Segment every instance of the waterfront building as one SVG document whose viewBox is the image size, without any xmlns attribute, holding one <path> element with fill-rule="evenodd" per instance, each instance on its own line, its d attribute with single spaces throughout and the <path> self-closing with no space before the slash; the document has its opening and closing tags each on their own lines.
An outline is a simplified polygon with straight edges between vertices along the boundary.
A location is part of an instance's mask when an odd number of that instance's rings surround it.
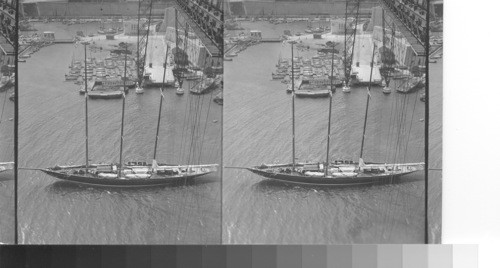
<svg viewBox="0 0 500 268">
<path fill-rule="evenodd" d="M 250 37 L 253 39 L 257 40 L 261 40 L 262 38 L 262 32 L 258 30 L 251 30 L 250 33 Z"/>
<path fill-rule="evenodd" d="M 175 9 L 173 8 L 166 8 L 165 13 L 163 24 L 165 27 L 165 42 L 175 49 L 176 43 L 177 43 L 179 51 L 182 51 L 187 55 L 190 65 L 202 68 L 205 66 L 207 56 L 207 51 L 205 47 L 201 41 L 190 28 L 186 34 L 185 28 L 186 24 L 184 17 L 179 14 L 177 16 L 177 34 L 176 34 Z M 177 36 L 178 40 L 176 41 L 176 37 Z"/>
<path fill-rule="evenodd" d="M 344 34 L 345 30 L 345 19 L 343 18 L 338 18 L 336 19 L 332 19 L 330 23 L 331 25 L 331 34 Z"/>
<path fill-rule="evenodd" d="M 138 4 L 138 0 L 20 0 L 21 5 L 20 10 L 22 10 L 21 16 L 32 17 L 89 17 L 112 16 L 137 16 Z M 154 0 L 152 15 L 156 17 L 159 16 L 163 16 L 163 11 L 172 0 Z"/>
<path fill-rule="evenodd" d="M 55 39 L 55 33 L 50 31 L 47 31 L 43 32 L 43 37 L 44 41 L 54 41 Z"/>
<path fill-rule="evenodd" d="M 424 64 L 424 57 L 417 56 L 417 54 L 411 45 L 405 37 L 398 31 L 395 32 L 394 38 L 392 38 L 392 34 L 390 29 L 386 28 L 386 44 L 385 44 L 388 49 L 392 49 L 393 54 L 394 52 L 395 59 L 398 64 L 410 67 L 422 65 Z M 377 46 L 382 47 L 382 41 L 383 31 L 381 26 L 375 26 L 373 30 L 372 37 Z"/>
<path fill-rule="evenodd" d="M 343 16 L 345 13 L 345 0 L 235 0 L 231 0 L 225 3 L 225 11 L 227 15 L 240 17 L 249 16 L 319 16 L 330 17 L 331 15 L 338 16 Z M 368 17 L 371 12 L 371 8 L 379 3 L 375 0 L 361 0 L 360 9 L 360 13 L 361 17 Z"/>
</svg>

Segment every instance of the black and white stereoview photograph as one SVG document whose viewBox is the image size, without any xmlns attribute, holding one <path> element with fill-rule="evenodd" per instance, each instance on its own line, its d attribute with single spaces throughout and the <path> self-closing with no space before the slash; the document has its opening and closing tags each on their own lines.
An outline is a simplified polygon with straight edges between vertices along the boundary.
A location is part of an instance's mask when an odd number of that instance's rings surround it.
<svg viewBox="0 0 500 268">
<path fill-rule="evenodd" d="M 222 3 L 212 1 L 202 5 L 194 1 L 146 0 L 26 0 L 21 2 L 19 26 L 19 109 L 18 234 L 21 244 L 221 244 L 222 81 L 223 66 L 222 49 Z M 9 122 L 5 122 L 1 132 L 8 129 Z M 9 140 L 2 137 L 2 147 Z"/>
<path fill-rule="evenodd" d="M 16 19 L 17 15 L 16 10 L 17 1 L 11 0 L 2 0 L 0 3 L 0 102 L 1 107 L 0 110 L 0 244 L 9 244 L 15 242 L 15 178 L 14 162 L 15 158 L 15 131 L 15 97 L 16 65 L 15 50 L 17 34 L 16 29 Z"/>
<path fill-rule="evenodd" d="M 234 244 L 258 243 L 285 244 L 423 243 L 427 240 L 426 174 L 427 76 L 427 20 L 430 6 L 426 0 L 402 1 L 397 0 L 301 1 L 274 0 L 270 1 L 232 0 L 225 3 L 224 78 L 226 83 L 223 133 L 224 172 L 223 177 L 223 242 Z"/>
</svg>

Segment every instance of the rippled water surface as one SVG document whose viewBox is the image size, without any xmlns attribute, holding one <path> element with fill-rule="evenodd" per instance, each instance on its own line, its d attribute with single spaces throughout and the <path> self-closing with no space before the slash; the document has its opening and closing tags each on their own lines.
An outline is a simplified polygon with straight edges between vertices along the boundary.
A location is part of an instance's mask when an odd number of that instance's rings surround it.
<svg viewBox="0 0 500 268">
<path fill-rule="evenodd" d="M 14 171 L 7 171 L 0 174 L 0 243 L 14 243 L 15 225 L 15 212 L 14 207 L 15 203 L 14 190 Z M 12 162 L 14 159 L 14 117 L 15 107 L 14 103 L 8 99 L 14 88 L 11 88 L 4 92 L 0 92 L 0 162 Z"/>
<path fill-rule="evenodd" d="M 424 219 L 424 171 L 418 172 L 405 177 L 406 183 L 358 188 L 333 188 L 288 186 L 268 180 L 244 170 L 225 168 L 223 183 L 223 241 L 229 243 L 293 243 L 297 244 L 322 243 L 423 243 L 425 238 Z M 263 43 L 249 48 L 225 65 L 224 148 L 224 166 L 247 167 L 263 163 L 290 162 L 292 153 L 291 96 L 285 92 L 286 86 L 278 81 L 270 80 L 279 56 L 290 57 L 290 48 L 279 43 Z M 384 95 L 376 86 L 372 91 L 367 125 L 364 156 L 365 161 L 398 162 L 424 162 L 424 124 L 425 104 L 418 99 L 420 93 Z M 331 158 L 355 159 L 359 157 L 367 92 L 365 87 L 360 87 L 345 95 L 340 89 L 333 96 L 331 149 L 329 153 Z M 326 142 L 328 111 L 328 99 L 297 99 L 295 104 L 296 112 L 296 155 L 299 161 L 324 161 L 326 153 Z M 264 38 L 282 34 L 284 29 L 292 27 L 303 30 L 306 25 L 273 25 L 263 22 L 253 23 L 243 23 L 243 27 L 262 30 Z M 296 51 L 300 55 L 307 56 L 314 52 Z"/>
<path fill-rule="evenodd" d="M 193 184 L 171 187 L 136 189 L 123 189 L 80 186 L 61 181 L 37 171 L 21 170 L 19 174 L 19 238 L 21 243 L 122 243 L 143 244 L 172 243 L 220 243 L 221 229 L 220 172 L 202 177 Z M 84 97 L 78 94 L 79 85 L 63 81 L 72 57 L 83 59 L 83 48 L 61 44 L 43 48 L 20 66 L 20 83 L 19 166 L 36 168 L 73 163 L 85 163 Z M 177 97 L 173 88 L 168 88 L 165 93 L 157 158 L 166 163 L 221 163 L 221 117 L 222 107 L 211 101 L 215 94 L 208 94 L 200 97 L 187 93 Z M 136 95 L 132 89 L 127 96 L 124 137 L 124 161 L 152 161 L 160 94 L 158 89 L 147 89 L 143 95 Z M 91 162 L 119 162 L 119 141 L 122 100 L 89 100 L 89 149 Z M 68 38 L 81 29 L 86 33 L 96 32 L 97 25 L 83 25 L 65 26 L 61 24 L 37 24 L 37 28 L 41 31 L 49 29 L 56 32 L 56 38 Z M 98 53 L 93 54 L 89 52 L 90 56 L 100 57 Z"/>
</svg>

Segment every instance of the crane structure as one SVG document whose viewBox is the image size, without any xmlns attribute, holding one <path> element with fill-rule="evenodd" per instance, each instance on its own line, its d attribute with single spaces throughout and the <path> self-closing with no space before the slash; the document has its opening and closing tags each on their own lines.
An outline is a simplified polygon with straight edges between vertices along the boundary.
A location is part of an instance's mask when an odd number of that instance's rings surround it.
<svg viewBox="0 0 500 268">
<path fill-rule="evenodd" d="M 175 8 L 175 14 L 174 18 L 175 22 L 175 46 L 174 59 L 175 67 L 173 70 L 174 75 L 180 86 L 182 86 L 183 77 L 183 73 L 188 71 L 186 70 L 189 66 L 189 58 L 187 53 L 188 49 L 189 35 L 189 25 L 186 20 L 179 20 L 179 11 Z M 183 36 L 183 38 L 180 37 Z"/>
<path fill-rule="evenodd" d="M 380 72 L 386 83 L 390 82 L 389 81 L 389 76 L 390 72 L 394 69 L 393 67 L 396 62 L 394 54 L 395 38 L 397 30 L 394 21 L 391 20 L 391 18 L 385 15 L 385 11 L 382 7 L 382 14 L 381 12 L 382 22 L 382 47 L 380 48 L 381 56 L 380 60 L 381 60 L 382 65 L 380 68 Z"/>
<path fill-rule="evenodd" d="M 175 0 L 175 7 L 187 22 L 192 30 L 198 37 L 204 45 L 209 53 L 210 57 L 222 57 L 223 53 L 224 22 L 222 6 L 223 5 L 222 0 Z"/>
<path fill-rule="evenodd" d="M 428 0 L 379 0 L 383 7 L 386 15 L 390 17 L 394 23 L 394 27 L 398 28 L 406 39 L 407 39 L 418 56 L 425 56 L 426 52 L 425 51 L 426 44 L 428 40 L 427 24 L 428 8 Z"/>
<path fill-rule="evenodd" d="M 345 10 L 344 33 L 344 53 L 343 57 L 344 73 L 344 81 L 346 86 L 349 86 L 350 81 L 351 77 L 352 64 L 354 53 L 354 47 L 356 40 L 356 36 L 358 24 L 359 12 L 360 4 L 360 0 L 351 0 L 346 2 Z"/>
<path fill-rule="evenodd" d="M 427 17 L 427 0 L 379 0 L 382 6 L 382 10 L 381 14 L 382 20 L 382 39 L 381 56 L 382 66 L 380 69 L 381 74 L 387 82 L 390 73 L 393 69 L 396 59 L 394 58 L 395 40 L 396 33 L 401 34 L 411 46 L 416 56 L 423 58 L 425 63 L 427 56 L 426 48 L 427 32 L 427 25 L 426 21 Z"/>
<path fill-rule="evenodd" d="M 0 33 L 7 41 L 10 45 L 15 46 L 17 38 L 16 21 L 16 17 L 17 7 L 18 1 L 14 0 L 0 0 Z"/>
<path fill-rule="evenodd" d="M 383 9 L 382 17 L 383 25 L 383 52 L 389 50 L 386 45 L 390 43 L 390 50 L 394 51 L 394 36 L 397 31 L 401 33 L 408 41 L 417 56 L 426 56 L 427 28 L 427 21 L 428 5 L 427 0 L 379 0 Z M 356 40 L 356 34 L 359 21 L 359 14 L 360 0 L 346 0 L 345 4 L 344 43 L 344 53 L 343 57 L 344 71 L 344 81 L 347 87 L 351 79 L 351 72 L 353 63 L 354 47 Z M 391 38 L 387 37 L 386 29 L 388 26 L 390 30 Z M 383 57 L 383 60 L 388 61 L 387 57 Z M 383 56 L 388 56 L 385 52 Z M 389 63 L 384 67 L 389 67 Z"/>
<path fill-rule="evenodd" d="M 189 61 L 186 57 L 186 53 L 180 53 L 181 50 L 187 51 L 188 39 L 189 32 L 193 32 L 205 47 L 209 57 L 214 58 L 222 58 L 223 52 L 223 21 L 222 0 L 175 0 L 168 4 L 175 8 L 175 52 L 173 52 L 176 65 L 174 75 L 180 83 L 181 81 L 181 74 L 177 71 L 186 69 Z M 137 54 L 136 67 L 138 83 L 142 86 L 146 61 L 146 57 L 152 24 L 152 13 L 154 0 L 140 0 L 138 4 L 137 32 L 138 36 L 137 43 Z M 182 28 L 183 33 L 179 34 L 180 28 Z M 185 38 L 180 38 L 182 34 Z"/>
<path fill-rule="evenodd" d="M 138 85 L 142 87 L 143 83 L 144 74 L 146 59 L 149 37 L 152 18 L 153 0 L 142 0 L 138 2 L 138 7 L 137 30 L 137 46 L 136 67 Z"/>
</svg>

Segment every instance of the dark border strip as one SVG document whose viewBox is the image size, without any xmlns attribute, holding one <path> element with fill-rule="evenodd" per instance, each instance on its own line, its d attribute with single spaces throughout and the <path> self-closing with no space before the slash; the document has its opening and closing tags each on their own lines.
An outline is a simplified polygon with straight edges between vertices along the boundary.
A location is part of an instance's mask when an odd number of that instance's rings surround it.
<svg viewBox="0 0 500 268">
<path fill-rule="evenodd" d="M 425 244 L 429 244 L 429 227 L 428 212 L 429 206 L 428 202 L 429 200 L 428 196 L 429 192 L 428 182 L 429 170 L 429 106 L 430 99 L 429 88 L 429 52 L 430 48 L 429 44 L 430 32 L 430 25 L 429 21 L 430 17 L 429 13 L 430 11 L 430 0 L 427 0 L 426 25 L 426 32 L 425 53 L 425 57 L 426 61 L 425 64 L 426 68 L 425 95 L 425 168 L 425 230 Z"/>
<path fill-rule="evenodd" d="M 19 13 L 20 1 L 16 1 L 16 9 L 15 20 L 16 18 L 15 29 L 14 51 L 15 57 L 15 86 L 14 90 L 15 94 L 14 105 L 15 112 L 14 113 L 14 167 L 14 205 L 15 212 L 14 223 L 15 224 L 14 229 L 14 243 L 18 245 L 18 130 L 19 116 L 18 112 L 19 96 L 19 92 L 18 88 L 19 82 L 18 62 L 19 40 Z"/>
<path fill-rule="evenodd" d="M 221 162 L 220 168 L 221 172 L 220 173 L 220 232 L 220 244 L 225 244 L 223 240 L 224 240 L 224 201 L 223 203 L 224 197 L 224 165 L 225 167 L 224 158 L 224 94 L 225 66 L 224 68 L 225 63 L 224 59 L 225 43 L 226 42 L 222 41 L 221 48 L 221 62 L 223 71 L 222 74 L 221 91 L 222 101 L 223 99 L 221 110 L 221 115 L 220 120 L 221 118 L 220 135 L 221 135 L 220 142 L 220 149 L 221 153 L 220 164 Z M 224 20 L 224 2 L 222 6 L 222 10 L 223 22 Z M 224 26 L 223 32 L 224 34 L 225 28 Z"/>
</svg>

